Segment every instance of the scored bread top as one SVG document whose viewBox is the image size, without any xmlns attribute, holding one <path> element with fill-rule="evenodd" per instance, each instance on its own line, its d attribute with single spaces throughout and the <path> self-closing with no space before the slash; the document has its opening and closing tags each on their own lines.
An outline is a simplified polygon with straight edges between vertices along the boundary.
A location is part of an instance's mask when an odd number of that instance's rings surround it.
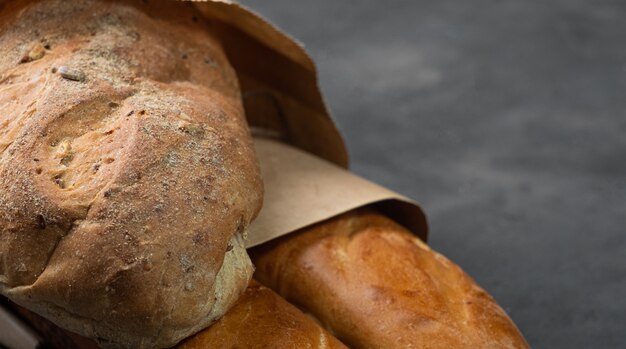
<svg viewBox="0 0 626 349">
<path fill-rule="evenodd" d="M 479 286 L 460 267 L 433 250 L 403 227 L 387 217 L 369 208 L 365 208 L 346 213 L 316 224 L 284 237 L 271 241 L 252 250 L 251 255 L 257 269 L 255 278 L 275 290 L 282 296 L 310 312 L 324 324 L 327 329 L 350 347 L 359 348 L 494 348 L 529 349 L 528 345 L 516 326 L 489 294 Z"/>
<path fill-rule="evenodd" d="M 96 339 L 108 347 L 166 347 L 212 323 L 231 306 L 247 284 L 253 269 L 243 247 L 242 235 L 262 204 L 262 184 L 243 110 L 237 78 L 210 27 L 189 5 L 164 1 L 157 6 L 140 1 L 4 1 L 0 10 L 0 147 L 0 291 L 8 297 L 71 330 Z"/>
</svg>

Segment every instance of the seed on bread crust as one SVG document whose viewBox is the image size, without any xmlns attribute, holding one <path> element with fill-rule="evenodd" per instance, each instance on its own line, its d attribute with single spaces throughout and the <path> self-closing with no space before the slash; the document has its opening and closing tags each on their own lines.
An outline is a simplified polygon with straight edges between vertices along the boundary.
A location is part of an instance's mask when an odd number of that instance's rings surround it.
<svg viewBox="0 0 626 349">
<path fill-rule="evenodd" d="M 64 78 L 69 80 L 81 82 L 85 81 L 86 77 L 85 75 L 81 70 L 75 69 L 70 68 L 66 66 L 62 66 L 58 68 L 58 70 L 59 74 Z"/>
</svg>

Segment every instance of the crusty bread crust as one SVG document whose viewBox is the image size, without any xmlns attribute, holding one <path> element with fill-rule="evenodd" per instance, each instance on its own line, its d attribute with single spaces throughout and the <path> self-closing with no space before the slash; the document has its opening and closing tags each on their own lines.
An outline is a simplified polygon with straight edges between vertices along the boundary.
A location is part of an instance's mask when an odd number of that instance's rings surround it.
<svg viewBox="0 0 626 349">
<path fill-rule="evenodd" d="M 250 253 L 257 269 L 255 277 L 290 301 L 308 310 L 342 341 L 354 348 L 529 348 L 517 328 L 495 301 L 455 264 L 434 251 L 404 228 L 383 215 L 367 210 L 357 210 L 304 229 L 256 248 Z"/>
<path fill-rule="evenodd" d="M 212 326 L 180 343 L 175 349 L 235 348 L 258 349 L 280 348 L 285 349 L 303 349 L 308 348 L 331 349 L 347 349 L 342 343 L 323 329 L 312 319 L 269 289 L 253 281 L 234 307 Z"/>
<path fill-rule="evenodd" d="M 3 2 L 0 12 L 0 242 L 0 292 L 16 302 L 73 331 L 98 340 L 103 347 L 168 347 L 211 323 L 227 311 L 248 284 L 252 270 L 241 237 L 261 206 L 262 184 L 244 115 L 237 79 L 210 27 L 186 4 L 161 1 L 148 4 L 141 1 L 52 0 Z"/>
</svg>

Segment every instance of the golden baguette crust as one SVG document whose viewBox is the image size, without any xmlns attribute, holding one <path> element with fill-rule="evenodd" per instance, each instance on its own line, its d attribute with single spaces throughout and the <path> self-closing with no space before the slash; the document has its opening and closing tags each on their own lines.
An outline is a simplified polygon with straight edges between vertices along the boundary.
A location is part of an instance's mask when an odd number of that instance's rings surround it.
<svg viewBox="0 0 626 349">
<path fill-rule="evenodd" d="M 212 326 L 180 343 L 175 349 L 236 348 L 264 349 L 269 348 L 299 349 L 312 348 L 329 349 L 333 348 L 347 349 L 342 343 L 323 329 L 313 320 L 269 289 L 253 281 L 234 307 Z"/>
<path fill-rule="evenodd" d="M 2 1 L 0 9 L 0 259 L 0 293 L 70 330 L 98 340 L 103 347 L 167 347 L 209 325 L 227 311 L 247 286 L 253 270 L 243 245 L 243 233 L 258 211 L 262 200 L 262 185 L 242 105 L 237 78 L 209 24 L 204 22 L 190 5 L 167 1 L 145 3 L 141 1 Z"/>
<path fill-rule="evenodd" d="M 494 300 L 457 266 L 441 255 L 435 252 L 404 228 L 382 215 L 372 211 L 361 210 L 345 214 L 268 243 L 253 250 L 251 256 L 257 268 L 255 277 L 290 301 L 310 311 L 334 334 L 348 346 L 359 348 L 529 348 L 516 327 Z"/>
</svg>

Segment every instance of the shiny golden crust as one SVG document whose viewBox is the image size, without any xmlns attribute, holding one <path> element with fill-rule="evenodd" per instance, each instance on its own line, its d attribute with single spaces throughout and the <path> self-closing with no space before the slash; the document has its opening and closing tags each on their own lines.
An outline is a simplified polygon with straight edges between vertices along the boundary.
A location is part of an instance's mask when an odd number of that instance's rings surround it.
<svg viewBox="0 0 626 349">
<path fill-rule="evenodd" d="M 269 289 L 253 281 L 244 294 L 233 308 L 212 326 L 186 340 L 177 346 L 176 349 L 234 348 L 264 349 L 269 348 L 299 349 L 310 348 L 346 348 L 343 344 L 324 330 L 310 318 Z"/>
<path fill-rule="evenodd" d="M 253 269 L 243 247 L 242 234 L 261 206 L 263 188 L 244 116 L 237 79 L 208 23 L 204 23 L 189 5 L 172 2 L 145 3 L 140 1 L 2 1 L 0 11 L 0 145 L 0 292 L 66 328 L 98 340 L 106 347 L 167 347 L 210 324 L 228 310 L 248 283 Z"/>
<path fill-rule="evenodd" d="M 344 342 L 353 348 L 529 348 L 524 339 L 512 322 L 494 300 L 457 266 L 441 255 L 437 253 L 396 223 L 377 213 L 365 210 L 351 212 L 258 247 L 250 254 L 257 269 L 255 277 L 290 301 L 310 311 L 333 333 Z"/>
</svg>

